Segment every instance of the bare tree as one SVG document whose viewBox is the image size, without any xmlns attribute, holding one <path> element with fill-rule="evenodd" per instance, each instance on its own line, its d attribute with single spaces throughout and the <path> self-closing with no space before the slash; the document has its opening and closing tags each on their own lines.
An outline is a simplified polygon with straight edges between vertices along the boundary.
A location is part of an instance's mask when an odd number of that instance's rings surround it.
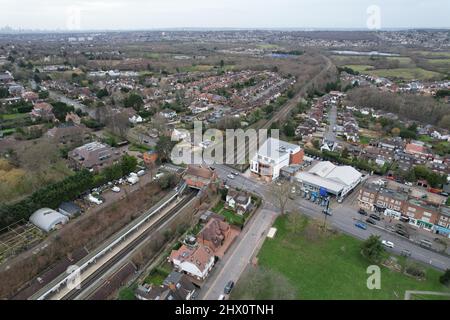
<svg viewBox="0 0 450 320">
<path fill-rule="evenodd" d="M 285 209 L 287 202 L 289 198 L 289 194 L 291 191 L 292 184 L 291 183 L 286 181 L 282 181 L 282 182 L 273 183 L 270 189 L 275 199 L 275 203 L 278 208 L 281 212 L 281 214 L 285 214 Z"/>
</svg>

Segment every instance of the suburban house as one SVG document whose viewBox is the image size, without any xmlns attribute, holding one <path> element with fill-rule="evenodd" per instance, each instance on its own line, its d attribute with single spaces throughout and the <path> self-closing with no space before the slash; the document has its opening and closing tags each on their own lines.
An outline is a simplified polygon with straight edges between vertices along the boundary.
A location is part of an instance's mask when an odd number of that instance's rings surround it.
<svg viewBox="0 0 450 320">
<path fill-rule="evenodd" d="M 146 284 L 138 286 L 135 292 L 135 296 L 140 300 L 191 300 L 196 290 L 196 288 L 189 280 L 184 274 L 174 271 L 173 271 L 166 278 L 161 286 L 156 286 L 152 284 Z"/>
<path fill-rule="evenodd" d="M 90 169 L 96 171 L 100 170 L 102 167 L 106 167 L 112 164 L 116 161 L 121 157 L 121 153 L 116 149 L 107 145 L 103 144 L 99 142 L 92 142 L 76 148 L 68 153 L 68 158 L 72 166 L 79 170 L 83 168 Z"/>
<path fill-rule="evenodd" d="M 294 164 L 299 164 L 303 162 L 304 155 L 304 151 L 300 146 L 276 139 L 271 137 L 266 140 L 256 153 L 251 161 L 250 170 L 253 175 L 258 176 L 267 181 L 271 181 L 278 178 L 280 175 L 280 171 L 282 167 Z"/>
<path fill-rule="evenodd" d="M 328 161 L 321 161 L 307 171 L 298 172 L 295 177 L 300 186 L 301 190 L 312 194 L 313 196 L 317 197 L 320 191 L 323 190 L 327 193 L 334 195 L 339 198 L 343 198 L 345 196 L 359 184 L 362 179 L 362 174 L 351 166 L 337 166 Z"/>
<path fill-rule="evenodd" d="M 251 197 L 247 192 L 243 191 L 239 191 L 232 189 L 230 189 L 227 194 L 226 199 L 226 206 L 231 209 L 235 211 L 239 214 L 242 215 L 248 211 L 251 205 Z"/>
<path fill-rule="evenodd" d="M 56 118 L 55 117 L 53 113 L 53 108 L 51 104 L 44 102 L 40 102 L 42 103 L 36 103 L 33 108 L 30 114 L 33 120 L 41 119 L 44 120 L 48 121 L 52 121 Z"/>
<path fill-rule="evenodd" d="M 160 114 L 166 119 L 170 119 L 168 120 L 174 119 L 177 115 L 177 113 L 173 110 L 169 109 L 165 109 L 160 112 Z"/>
<path fill-rule="evenodd" d="M 215 263 L 215 259 L 213 251 L 208 247 L 204 245 L 200 245 L 192 246 L 183 245 L 177 250 L 173 250 L 170 255 L 168 259 L 173 265 L 178 272 L 182 272 L 198 280 L 205 280 Z"/>
<path fill-rule="evenodd" d="M 224 217 L 216 214 L 211 214 L 208 221 L 203 228 L 197 235 L 197 241 L 201 244 L 213 250 L 215 256 L 222 258 L 234 240 L 240 232 L 238 229 L 226 222 Z"/>
<path fill-rule="evenodd" d="M 217 179 L 217 174 L 213 170 L 208 167 L 200 165 L 189 165 L 183 176 L 184 180 L 189 187 L 197 189 L 201 189 L 210 184 Z"/>
</svg>

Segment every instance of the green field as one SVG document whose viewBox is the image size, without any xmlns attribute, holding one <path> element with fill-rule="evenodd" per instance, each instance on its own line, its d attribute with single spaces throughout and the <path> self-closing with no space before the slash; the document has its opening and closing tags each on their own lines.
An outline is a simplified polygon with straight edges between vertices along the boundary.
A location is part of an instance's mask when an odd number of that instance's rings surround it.
<svg viewBox="0 0 450 320">
<path fill-rule="evenodd" d="M 21 119 L 29 117 L 29 114 L 27 113 L 16 113 L 14 114 L 1 114 L 0 116 L 0 120 L 10 120 Z"/>
<path fill-rule="evenodd" d="M 278 229 L 275 238 L 266 240 L 258 256 L 260 268 L 272 271 L 275 275 L 275 279 L 287 279 L 295 289 L 295 298 L 300 299 L 404 299 L 405 290 L 415 290 L 449 292 L 450 290 L 439 283 L 438 278 L 442 273 L 431 268 L 423 267 L 426 271 L 426 279 L 422 281 L 381 266 L 381 290 L 369 290 L 366 285 L 368 275 L 366 271 L 370 264 L 360 253 L 361 241 L 343 234 L 325 234 L 309 221 L 306 227 L 294 234 L 287 228 L 289 221 L 285 215 L 277 219 L 274 226 Z M 232 299 L 251 298 L 248 294 L 250 289 L 259 299 L 272 298 L 270 286 L 259 283 L 248 283 L 244 277 L 250 277 L 253 272 L 249 272 L 237 283 Z M 403 258 L 398 258 L 399 262 L 404 263 Z"/>
<path fill-rule="evenodd" d="M 367 73 L 381 77 L 396 79 L 409 80 L 423 80 L 438 79 L 442 78 L 442 74 L 435 72 L 426 70 L 419 68 L 399 68 L 395 69 L 380 69 L 367 71 Z"/>
</svg>

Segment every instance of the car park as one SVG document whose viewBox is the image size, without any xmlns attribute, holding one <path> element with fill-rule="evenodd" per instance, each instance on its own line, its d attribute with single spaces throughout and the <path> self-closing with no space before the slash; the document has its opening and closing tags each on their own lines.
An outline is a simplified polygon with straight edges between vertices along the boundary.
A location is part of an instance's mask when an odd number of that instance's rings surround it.
<svg viewBox="0 0 450 320">
<path fill-rule="evenodd" d="M 374 220 L 379 221 L 381 220 L 381 217 L 375 214 L 371 214 L 368 216 Z"/>
<path fill-rule="evenodd" d="M 370 218 L 369 218 L 365 220 L 367 221 L 365 222 L 372 224 L 372 225 L 376 225 L 376 221 L 374 219 Z"/>
<path fill-rule="evenodd" d="M 225 287 L 224 289 L 224 293 L 226 294 L 230 294 L 234 286 L 234 282 L 233 281 L 229 281 Z"/>
<path fill-rule="evenodd" d="M 367 229 L 367 225 L 361 222 L 359 222 L 355 224 L 355 226 L 361 229 L 365 230 Z"/>
<path fill-rule="evenodd" d="M 386 247 L 390 248 L 394 248 L 394 244 L 390 241 L 384 240 L 382 240 L 382 244 Z"/>
</svg>

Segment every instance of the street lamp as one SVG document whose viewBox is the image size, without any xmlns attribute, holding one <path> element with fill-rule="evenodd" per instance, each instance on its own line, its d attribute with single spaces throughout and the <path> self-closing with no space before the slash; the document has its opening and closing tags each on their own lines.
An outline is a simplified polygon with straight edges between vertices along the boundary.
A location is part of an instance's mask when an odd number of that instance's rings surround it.
<svg viewBox="0 0 450 320">
<path fill-rule="evenodd" d="M 330 213 L 329 205 L 330 201 L 330 198 L 328 195 L 326 207 L 323 211 L 324 215 L 324 223 L 323 227 L 325 230 L 327 217 Z"/>
</svg>

